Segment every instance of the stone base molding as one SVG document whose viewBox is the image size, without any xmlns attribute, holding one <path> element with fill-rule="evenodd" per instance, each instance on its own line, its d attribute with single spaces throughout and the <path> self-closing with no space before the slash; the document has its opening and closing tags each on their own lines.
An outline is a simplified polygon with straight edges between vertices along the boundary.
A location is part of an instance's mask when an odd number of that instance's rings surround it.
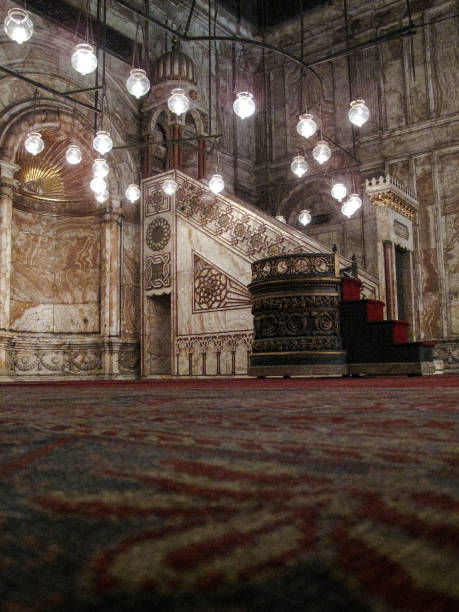
<svg viewBox="0 0 459 612">
<path fill-rule="evenodd" d="M 435 345 L 434 352 L 434 359 L 443 361 L 443 374 L 459 374 L 459 338 L 454 338 L 452 339 L 438 340 Z"/>
<path fill-rule="evenodd" d="M 27 380 L 68 380 L 83 379 L 87 380 L 106 379 L 136 379 L 139 374 L 139 344 L 134 342 L 124 342 L 119 339 L 100 339 L 95 337 L 74 339 L 75 338 L 19 337 L 15 334 L 8 333 L 0 336 L 0 381 Z"/>
</svg>

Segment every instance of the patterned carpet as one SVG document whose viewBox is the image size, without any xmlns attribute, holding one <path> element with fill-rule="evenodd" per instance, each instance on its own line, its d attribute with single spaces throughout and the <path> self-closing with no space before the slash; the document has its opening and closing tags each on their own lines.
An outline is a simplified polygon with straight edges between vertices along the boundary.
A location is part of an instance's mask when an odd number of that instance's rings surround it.
<svg viewBox="0 0 459 612">
<path fill-rule="evenodd" d="M 180 382 L 1 386 L 0 393 L 0 612 L 156 610 L 213 612 L 294 611 L 459 611 L 459 377 L 433 377 L 429 379 L 301 381 Z"/>
</svg>

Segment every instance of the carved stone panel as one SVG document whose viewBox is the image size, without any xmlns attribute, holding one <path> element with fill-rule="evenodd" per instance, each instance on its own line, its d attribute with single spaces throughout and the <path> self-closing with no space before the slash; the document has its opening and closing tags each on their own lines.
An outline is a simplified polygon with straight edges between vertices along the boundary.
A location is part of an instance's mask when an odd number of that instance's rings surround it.
<svg viewBox="0 0 459 612">
<path fill-rule="evenodd" d="M 145 257 L 145 290 L 167 288 L 171 286 L 171 264 L 170 253 L 164 253 Z"/>
<path fill-rule="evenodd" d="M 193 264 L 193 277 L 194 281 L 193 288 L 193 312 L 203 312 L 215 310 L 247 307 L 250 303 L 250 297 L 247 288 L 241 283 L 213 264 L 212 264 L 196 253 L 194 253 Z"/>
</svg>

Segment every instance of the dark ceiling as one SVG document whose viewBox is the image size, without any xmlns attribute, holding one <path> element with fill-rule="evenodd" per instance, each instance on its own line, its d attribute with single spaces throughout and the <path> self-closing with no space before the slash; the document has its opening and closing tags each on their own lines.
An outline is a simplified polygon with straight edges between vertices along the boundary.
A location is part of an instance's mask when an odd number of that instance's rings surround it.
<svg viewBox="0 0 459 612">
<path fill-rule="evenodd" d="M 326 4 L 330 4 L 332 0 L 219 0 L 219 4 L 223 6 L 238 19 L 247 21 L 261 30 L 264 25 L 269 28 L 274 27 L 285 21 L 300 15 L 301 10 L 306 11 Z"/>
<path fill-rule="evenodd" d="M 332 0 L 218 0 L 219 4 L 232 13 L 237 20 L 247 21 L 260 30 L 264 27 L 272 28 L 289 19 L 299 16 L 301 8 L 305 11 L 330 3 Z M 79 29 L 80 35 L 84 35 L 84 19 L 79 18 L 79 9 L 63 0 L 58 1 L 52 0 L 28 0 L 28 5 L 31 10 L 53 21 L 75 33 Z M 131 61 L 133 43 L 131 39 L 108 26 L 106 33 L 106 44 L 108 51 L 127 61 Z M 189 5 L 184 3 L 184 20 L 188 13 L 191 0 L 189 0 Z"/>
</svg>

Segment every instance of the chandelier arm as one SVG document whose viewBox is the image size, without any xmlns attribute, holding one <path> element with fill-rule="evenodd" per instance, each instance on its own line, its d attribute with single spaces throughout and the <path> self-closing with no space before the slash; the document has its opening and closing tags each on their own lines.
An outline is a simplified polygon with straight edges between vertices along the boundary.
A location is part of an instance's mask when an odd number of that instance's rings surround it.
<svg viewBox="0 0 459 612">
<path fill-rule="evenodd" d="M 187 36 L 191 22 L 192 17 L 194 12 L 196 0 L 192 0 L 192 2 L 190 10 L 187 21 L 184 32 L 184 35 Z"/>
<path fill-rule="evenodd" d="M 97 89 L 102 89 L 102 86 L 98 86 L 96 87 L 92 87 L 70 90 L 62 93 L 61 95 L 71 95 L 79 93 L 89 92 L 94 91 Z"/>
<path fill-rule="evenodd" d="M 124 145 L 117 146 L 112 148 L 112 151 L 118 150 L 131 149 L 137 149 L 157 145 L 162 146 L 170 144 L 175 144 L 193 141 L 208 140 L 214 140 L 218 141 L 222 136 L 222 134 L 216 134 L 214 135 L 200 135 L 178 139 L 172 139 L 156 143 L 149 142 L 145 143 L 139 143 Z"/>
<path fill-rule="evenodd" d="M 340 150 L 355 161 L 356 163 L 361 164 L 361 162 L 356 156 L 345 149 L 331 138 L 329 136 L 325 135 L 323 138 L 328 141 L 334 146 Z"/>
<path fill-rule="evenodd" d="M 22 75 L 3 66 L 0 66 L 0 70 L 39 89 L 42 89 L 54 95 L 62 97 L 67 99 L 96 113 L 101 112 L 93 106 L 84 102 L 72 98 L 68 92 L 61 92 Z"/>
</svg>

